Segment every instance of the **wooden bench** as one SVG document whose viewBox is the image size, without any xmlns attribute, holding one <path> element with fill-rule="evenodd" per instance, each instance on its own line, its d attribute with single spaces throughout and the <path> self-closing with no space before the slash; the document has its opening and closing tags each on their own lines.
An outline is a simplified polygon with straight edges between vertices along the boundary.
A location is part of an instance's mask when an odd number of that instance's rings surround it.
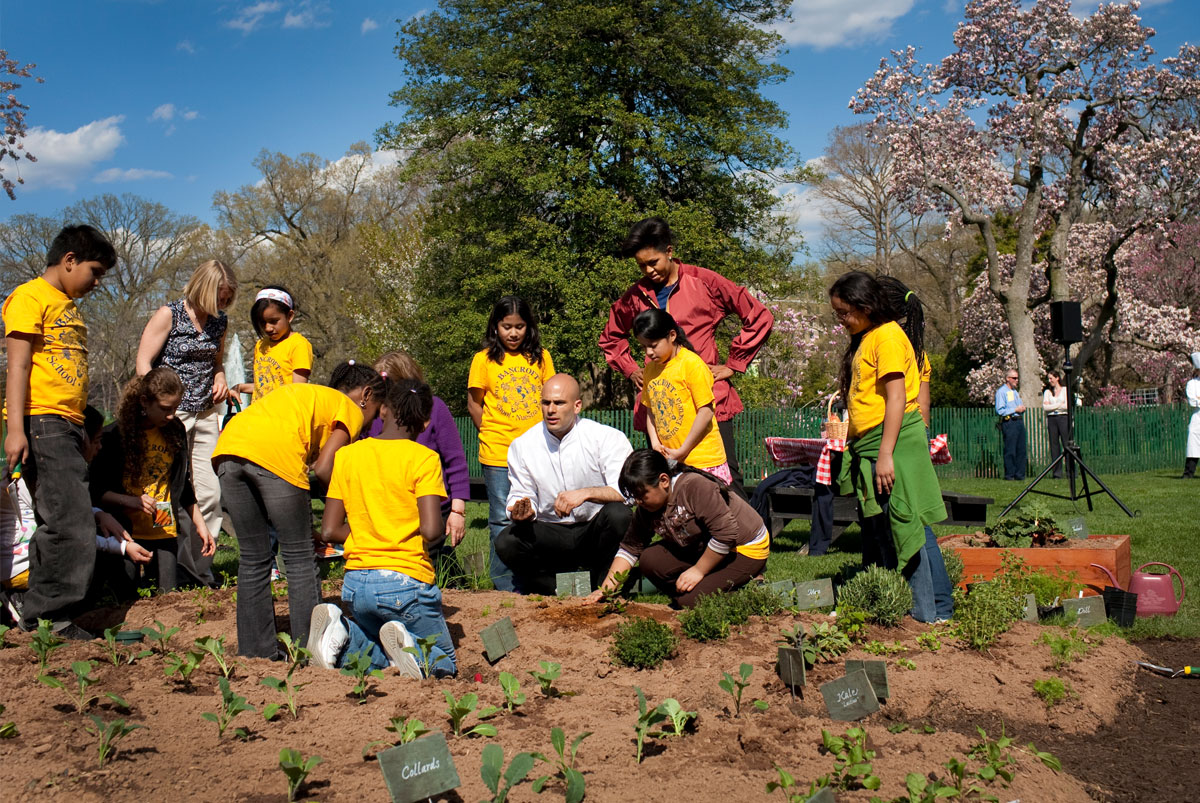
<svg viewBox="0 0 1200 803">
<path fill-rule="evenodd" d="M 768 499 L 770 528 L 772 539 L 784 529 L 788 521 L 799 518 L 811 520 L 815 500 L 813 488 L 784 487 L 771 490 Z M 950 491 L 943 491 L 942 495 L 949 517 L 938 524 L 956 526 L 982 526 L 986 524 L 988 505 L 994 503 L 994 499 Z M 837 539 L 848 524 L 859 522 L 857 498 L 850 496 L 834 496 L 833 501 L 833 540 Z"/>
</svg>

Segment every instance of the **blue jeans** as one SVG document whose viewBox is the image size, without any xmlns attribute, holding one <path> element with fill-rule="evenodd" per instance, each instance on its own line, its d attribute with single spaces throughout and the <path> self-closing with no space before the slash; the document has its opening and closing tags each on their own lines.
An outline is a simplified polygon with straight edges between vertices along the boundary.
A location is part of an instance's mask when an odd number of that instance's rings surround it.
<svg viewBox="0 0 1200 803">
<path fill-rule="evenodd" d="M 510 484 L 506 466 L 493 466 L 483 465 L 482 470 L 488 497 L 489 512 L 490 552 L 489 570 L 492 581 L 498 591 L 516 591 L 511 571 L 496 553 L 496 540 L 504 529 L 512 523 L 507 516 L 507 497 L 510 490 Z"/>
<path fill-rule="evenodd" d="M 926 539 L 922 551 L 923 562 L 927 561 L 931 578 L 934 602 L 937 619 L 949 619 L 953 617 L 954 608 L 951 583 L 945 565 L 944 558 L 931 527 L 925 526 Z"/>
<path fill-rule="evenodd" d="M 947 590 L 949 582 L 941 556 L 934 539 L 935 554 L 930 550 L 929 543 L 932 538 L 932 529 L 926 526 L 926 542 L 904 567 L 898 567 L 898 559 L 889 524 L 890 496 L 885 493 L 877 496 L 883 511 L 880 515 L 864 519 L 861 524 L 863 532 L 863 566 L 878 564 L 888 568 L 899 568 L 909 584 L 913 594 L 913 607 L 909 613 L 915 620 L 928 623 L 940 618 L 936 598 L 934 573 L 939 567 Z"/>
<path fill-rule="evenodd" d="M 457 671 L 455 650 L 442 611 L 442 597 L 440 589 L 435 585 L 423 583 L 400 572 L 389 570 L 354 570 L 345 572 L 342 599 L 349 604 L 352 618 L 348 619 L 349 642 L 338 662 L 339 667 L 346 656 L 364 651 L 370 655 L 373 669 L 389 667 L 389 661 L 379 642 L 379 630 L 388 621 L 398 621 L 415 637 L 436 636 L 437 640 L 428 657 L 433 675 L 437 677 L 454 676 Z"/>
</svg>

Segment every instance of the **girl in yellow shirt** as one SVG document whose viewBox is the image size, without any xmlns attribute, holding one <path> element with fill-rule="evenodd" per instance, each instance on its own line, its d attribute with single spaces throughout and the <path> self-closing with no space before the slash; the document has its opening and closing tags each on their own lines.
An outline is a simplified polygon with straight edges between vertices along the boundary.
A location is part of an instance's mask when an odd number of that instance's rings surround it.
<svg viewBox="0 0 1200 803">
<path fill-rule="evenodd" d="M 279 385 L 308 382 L 313 362 L 313 350 L 308 338 L 290 328 L 296 311 L 293 295 L 281 285 L 270 285 L 260 290 L 250 311 L 252 323 L 259 338 L 254 348 L 252 382 L 238 384 L 235 392 L 252 394 L 252 401 L 257 401 Z"/>
<path fill-rule="evenodd" d="M 444 677 L 456 674 L 456 655 L 442 611 L 442 599 L 427 550 L 444 537 L 440 505 L 446 494 L 438 454 L 415 441 L 431 417 L 433 394 L 425 383 L 406 378 L 389 384 L 379 413 L 384 427 L 377 436 L 356 442 L 337 453 L 323 519 L 322 541 L 345 544 L 346 570 L 342 595 L 352 614 L 347 621 L 336 604 L 319 604 L 313 611 L 308 644 L 314 665 L 336 669 L 352 654 L 369 654 L 373 670 L 395 665 L 403 675 L 421 679 L 424 665 L 432 676 Z M 417 648 L 415 637 L 435 637 L 436 642 L 420 663 L 407 649 Z"/>
<path fill-rule="evenodd" d="M 511 572 L 497 556 L 494 544 L 501 531 L 510 524 L 506 504 L 510 487 L 507 469 L 507 451 L 511 442 L 541 420 L 540 401 L 542 384 L 556 373 L 550 352 L 542 347 L 538 325 L 527 302 L 517 296 L 505 296 L 496 303 L 490 316 L 481 350 L 474 355 L 469 373 L 467 408 L 479 432 L 479 457 L 488 494 L 490 541 L 490 575 L 496 590 L 515 591 Z"/>
<path fill-rule="evenodd" d="M 706 471 L 729 485 L 732 481 L 723 442 L 714 418 L 714 377 L 707 365 L 691 348 L 687 337 L 671 315 L 662 309 L 650 308 L 635 316 L 631 329 L 634 336 L 643 347 L 650 362 L 645 369 L 642 397 L 650 423 L 647 433 L 652 448 L 667 457 Z"/>
<path fill-rule="evenodd" d="M 325 486 L 329 481 L 336 452 L 356 438 L 365 423 L 375 419 L 384 390 L 384 380 L 369 366 L 351 361 L 338 366 L 332 374 L 329 387 L 312 384 L 283 385 L 229 420 L 218 441 L 213 459 L 221 485 L 222 498 L 235 527 L 240 549 L 239 586 L 237 609 L 238 653 L 248 657 L 273 657 L 278 652 L 270 578 L 273 560 L 268 533 L 273 526 L 288 573 L 288 596 L 292 639 L 305 644 L 313 608 L 321 601 L 313 548 L 309 471 Z"/>
</svg>

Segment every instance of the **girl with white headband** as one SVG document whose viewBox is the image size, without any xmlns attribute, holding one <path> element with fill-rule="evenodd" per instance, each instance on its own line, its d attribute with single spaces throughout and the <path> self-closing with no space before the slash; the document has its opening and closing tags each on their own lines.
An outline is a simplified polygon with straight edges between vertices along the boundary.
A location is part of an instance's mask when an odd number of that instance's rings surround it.
<svg viewBox="0 0 1200 803">
<path fill-rule="evenodd" d="M 252 402 L 260 399 L 272 390 L 282 385 L 307 382 L 313 364 L 313 351 L 311 343 L 301 334 L 292 330 L 291 325 L 296 309 L 293 297 L 287 289 L 277 284 L 259 290 L 250 312 L 253 326 L 259 337 L 254 349 L 252 382 L 239 384 L 237 392 L 252 394 Z"/>
</svg>

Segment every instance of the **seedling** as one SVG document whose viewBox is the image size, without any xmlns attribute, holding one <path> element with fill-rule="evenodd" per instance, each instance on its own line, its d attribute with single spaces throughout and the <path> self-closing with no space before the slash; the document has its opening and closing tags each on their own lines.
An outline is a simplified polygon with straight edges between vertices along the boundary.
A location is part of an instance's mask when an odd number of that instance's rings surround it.
<svg viewBox="0 0 1200 803">
<path fill-rule="evenodd" d="M 286 705 L 294 720 L 298 715 L 298 705 L 296 699 L 296 693 L 309 683 L 295 683 L 293 679 L 294 673 L 299 666 L 310 657 L 310 652 L 291 638 L 289 633 L 279 633 L 277 637 L 284 647 L 288 657 L 288 670 L 285 678 L 268 677 L 261 680 L 261 684 L 279 692 L 285 696 Z M 273 719 L 284 704 L 276 703 L 264 705 L 262 712 L 264 717 L 268 722 Z"/>
<path fill-rule="evenodd" d="M 176 627 L 167 628 L 161 621 L 155 620 L 155 627 L 149 626 L 142 628 L 142 632 L 146 638 L 156 645 L 156 650 L 161 656 L 166 657 L 170 640 L 173 635 L 179 632 L 180 628 Z"/>
<path fill-rule="evenodd" d="M 807 793 L 794 792 L 790 791 L 797 786 L 795 779 L 791 774 L 776 765 L 778 780 L 766 783 L 766 793 L 768 794 L 779 789 L 783 794 L 787 803 L 804 803 L 826 784 L 820 781 L 828 781 L 827 777 L 811 783 Z"/>
<path fill-rule="evenodd" d="M 137 729 L 146 727 L 139 724 L 127 724 L 124 719 L 117 719 L 106 723 L 99 717 L 95 715 L 89 715 L 89 719 L 94 723 L 94 727 L 85 725 L 84 727 L 87 732 L 97 737 L 98 741 L 98 767 L 102 769 L 108 759 L 116 754 L 117 750 L 116 745 L 127 735 Z"/>
<path fill-rule="evenodd" d="M 877 640 L 873 640 L 863 645 L 863 650 L 871 654 L 885 656 L 905 651 L 907 648 L 898 641 L 895 641 L 890 645 Z"/>
<path fill-rule="evenodd" d="M 325 760 L 315 754 L 307 759 L 297 750 L 289 748 L 283 748 L 279 754 L 279 766 L 287 778 L 288 786 L 288 802 L 295 801 L 298 791 L 314 768 Z"/>
<path fill-rule="evenodd" d="M 616 572 L 612 577 L 614 585 L 610 588 L 602 589 L 601 596 L 603 605 L 599 616 L 605 616 L 615 614 L 624 614 L 628 606 L 628 602 L 621 595 L 622 590 L 628 579 L 629 570 Z"/>
<path fill-rule="evenodd" d="M 804 641 L 802 651 L 806 665 L 810 668 L 820 661 L 830 661 L 849 650 L 851 646 L 851 638 L 835 624 L 821 622 L 811 626 L 809 638 Z"/>
<path fill-rule="evenodd" d="M 1059 670 L 1084 656 L 1091 647 L 1084 634 L 1077 628 L 1064 628 L 1062 634 L 1058 635 L 1048 632 L 1042 634 L 1036 643 L 1045 644 L 1049 646 L 1052 658 L 1052 665 L 1055 670 Z"/>
<path fill-rule="evenodd" d="M 234 666 L 233 662 L 227 659 L 225 648 L 225 635 L 214 638 L 210 636 L 194 640 L 195 647 L 201 652 L 212 656 L 218 667 L 223 678 L 227 679 L 232 676 Z"/>
<path fill-rule="evenodd" d="M 638 696 L 639 716 L 635 726 L 636 746 L 636 763 L 640 764 L 642 758 L 644 741 L 647 735 L 650 735 L 651 729 L 666 719 L 666 715 L 657 707 L 649 709 L 646 699 L 640 687 L 634 687 Z"/>
<path fill-rule="evenodd" d="M 205 586 L 196 590 L 193 596 L 193 600 L 197 605 L 196 624 L 205 624 L 209 610 L 219 610 L 222 604 L 218 601 L 214 600 L 214 591 L 210 588 Z"/>
<path fill-rule="evenodd" d="M 93 703 L 99 699 L 98 695 L 89 694 L 89 688 L 99 681 L 91 675 L 96 665 L 91 661 L 77 661 L 72 663 L 71 668 L 74 678 L 75 691 L 70 690 L 67 685 L 55 677 L 49 674 L 40 676 L 37 680 L 49 687 L 64 690 L 75 706 L 77 713 L 82 713 Z"/>
<path fill-rule="evenodd" d="M 872 761 L 875 756 L 875 752 L 866 748 L 866 732 L 861 728 L 853 727 L 846 730 L 844 737 L 835 736 L 822 728 L 822 743 L 825 749 L 835 757 L 835 767 L 829 778 L 829 785 L 841 790 L 849 790 L 860 787 L 870 790 L 877 790 L 881 783 L 880 779 L 872 773 Z"/>
<path fill-rule="evenodd" d="M 482 753 L 481 778 L 492 794 L 491 803 L 506 803 L 508 794 L 514 786 L 525 779 L 534 766 L 534 756 L 529 753 L 519 753 L 514 756 L 507 769 L 504 769 L 503 749 L 499 744 L 490 743 L 484 747 Z"/>
<path fill-rule="evenodd" d="M 116 637 L 124 623 L 104 630 L 105 651 L 108 658 L 115 668 L 123 665 L 131 665 L 141 658 L 154 654 L 149 650 L 123 649 Z"/>
<path fill-rule="evenodd" d="M 51 654 L 65 645 L 65 641 L 57 636 L 51 629 L 51 621 L 44 619 L 39 619 L 37 628 L 32 637 L 30 648 L 38 658 L 39 668 L 38 675 L 45 675 Z"/>
<path fill-rule="evenodd" d="M 982 727 L 976 726 L 982 741 L 971 748 L 971 757 L 984 762 L 984 766 L 974 773 L 979 779 L 989 783 L 1000 778 L 1006 787 L 1012 781 L 1016 764 L 1008 750 L 1013 741 L 1011 737 L 1007 737 L 1002 729 L 1002 736 L 997 740 L 990 740 Z"/>
<path fill-rule="evenodd" d="M 191 675 L 198 669 L 204 658 L 204 654 L 192 650 L 182 655 L 172 652 L 165 657 L 164 666 L 164 672 L 167 677 L 178 675 L 185 687 L 191 687 Z"/>
<path fill-rule="evenodd" d="M 6 625 L 0 625 L 0 649 L 3 649 L 8 646 L 5 641 L 7 632 L 11 631 L 11 627 Z"/>
<path fill-rule="evenodd" d="M 1067 697 L 1072 690 L 1069 684 L 1065 684 L 1060 678 L 1052 677 L 1047 679 L 1035 680 L 1033 684 L 1034 691 L 1043 701 L 1048 710 Z"/>
<path fill-rule="evenodd" d="M 0 720 L 0 739 L 15 738 L 20 735 L 14 721 L 10 721 L 4 722 Z M 3 715 L 5 708 L 4 704 L 0 704 L 0 715 Z"/>
<path fill-rule="evenodd" d="M 902 668 L 909 670 L 914 670 L 918 667 L 913 660 L 903 657 L 897 659 L 897 664 Z"/>
<path fill-rule="evenodd" d="M 519 692 L 519 683 L 512 673 L 502 671 L 499 675 L 499 681 L 504 697 L 504 706 L 509 713 L 513 713 L 514 709 L 526 701 L 526 695 Z"/>
<path fill-rule="evenodd" d="M 403 651 L 412 655 L 416 658 L 421 668 L 424 678 L 432 677 L 434 665 L 439 662 L 449 660 L 446 655 L 439 655 L 436 661 L 432 660 L 433 649 L 437 641 L 437 635 L 418 636 L 412 634 L 417 646 L 403 648 Z"/>
<path fill-rule="evenodd" d="M 354 678 L 357 682 L 350 693 L 357 696 L 360 704 L 365 703 L 370 687 L 372 679 L 383 678 L 382 670 L 371 668 L 371 659 L 369 653 L 362 651 L 347 655 L 340 670 L 341 674 Z"/>
<path fill-rule="evenodd" d="M 557 692 L 553 687 L 553 683 L 561 674 L 561 668 L 560 664 L 552 662 L 540 661 L 539 664 L 541 671 L 537 672 L 530 670 L 529 674 L 539 682 L 542 693 L 546 696 L 557 696 Z"/>
<path fill-rule="evenodd" d="M 477 735 L 488 737 L 494 737 L 497 733 L 495 726 L 482 721 L 492 717 L 500 710 L 496 707 L 486 706 L 478 710 L 476 715 L 480 722 L 465 732 L 462 730 L 463 722 L 467 716 L 476 711 L 478 704 L 478 694 L 468 693 L 457 699 L 447 691 L 443 689 L 443 694 L 448 704 L 447 712 L 451 719 L 453 735 L 457 737 Z"/>
<path fill-rule="evenodd" d="M 743 662 L 739 669 L 740 680 L 727 673 L 723 673 L 723 677 L 718 686 L 733 697 L 735 704 L 735 717 L 740 716 L 740 707 L 743 691 L 749 685 L 748 680 L 753 671 L 752 665 Z"/>
<path fill-rule="evenodd" d="M 918 646 L 931 652 L 935 652 L 941 649 L 942 644 L 937 632 L 930 630 L 918 635 L 916 639 Z"/>
<path fill-rule="evenodd" d="M 652 735 L 657 736 L 683 736 L 688 725 L 696 719 L 698 712 L 685 711 L 677 700 L 673 698 L 667 698 L 658 707 L 659 712 L 665 715 L 670 724 L 670 730 L 665 729 Z"/>
<path fill-rule="evenodd" d="M 202 718 L 218 725 L 218 736 L 220 739 L 235 717 L 242 712 L 247 711 L 254 712 L 255 708 L 247 703 L 246 698 L 233 692 L 227 679 L 223 677 L 218 680 L 222 699 L 221 708 L 217 713 L 205 712 L 201 714 Z M 247 738 L 248 734 L 245 729 L 239 728 L 234 731 L 235 735 L 242 739 Z"/>
<path fill-rule="evenodd" d="M 430 732 L 421 720 L 413 719 L 407 720 L 402 717 L 393 717 L 385 729 L 397 735 L 395 740 L 377 740 L 370 743 L 363 748 L 362 754 L 365 761 L 373 749 L 382 746 L 397 746 L 409 743 Z"/>
<path fill-rule="evenodd" d="M 481 618 L 485 618 L 490 615 L 491 611 L 490 606 L 485 605 L 481 611 L 479 615 Z"/>
<path fill-rule="evenodd" d="M 538 752 L 532 755 L 537 759 L 557 767 L 557 774 L 562 777 L 566 785 L 566 803 L 578 803 L 584 799 L 586 786 L 583 774 L 574 767 L 577 751 L 583 740 L 593 733 L 585 732 L 579 735 L 572 741 L 569 752 L 567 751 L 565 733 L 561 728 L 553 727 L 551 734 L 552 745 L 557 755 L 557 760 L 553 760 Z M 546 783 L 554 775 L 544 775 L 533 782 L 533 792 L 540 794 Z"/>
<path fill-rule="evenodd" d="M 505 600 L 500 603 L 500 608 L 515 608 L 515 603 L 511 600 Z"/>
<path fill-rule="evenodd" d="M 805 634 L 803 624 L 800 624 L 791 629 L 781 629 L 779 642 L 790 648 L 802 649 L 805 639 Z"/>
</svg>

